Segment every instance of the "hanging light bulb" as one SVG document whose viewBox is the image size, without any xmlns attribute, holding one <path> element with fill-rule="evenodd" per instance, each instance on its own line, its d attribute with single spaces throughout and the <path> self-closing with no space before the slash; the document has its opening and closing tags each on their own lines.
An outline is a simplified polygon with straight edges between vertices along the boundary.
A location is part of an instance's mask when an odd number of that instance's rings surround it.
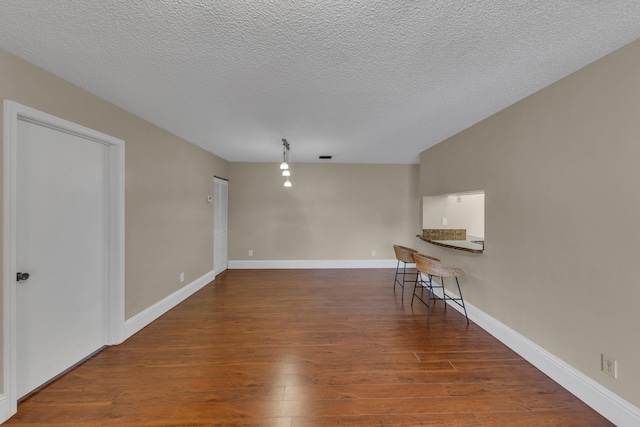
<svg viewBox="0 0 640 427">
<path fill-rule="evenodd" d="M 289 177 L 291 174 L 290 170 L 288 169 L 286 169 L 282 171 L 282 176 Z"/>
<path fill-rule="evenodd" d="M 284 187 L 291 187 L 292 185 L 292 184 L 288 177 L 287 178 L 287 179 L 284 183 Z"/>
</svg>

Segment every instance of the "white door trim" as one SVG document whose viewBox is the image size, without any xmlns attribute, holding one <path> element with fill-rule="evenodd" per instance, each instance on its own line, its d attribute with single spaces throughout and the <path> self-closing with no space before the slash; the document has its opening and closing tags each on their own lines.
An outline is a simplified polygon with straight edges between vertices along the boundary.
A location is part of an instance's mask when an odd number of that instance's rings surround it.
<svg viewBox="0 0 640 427">
<path fill-rule="evenodd" d="M 16 350 L 16 207 L 17 128 L 19 119 L 34 123 L 98 142 L 108 147 L 109 190 L 108 188 L 109 208 L 108 257 L 109 255 L 107 312 L 108 318 L 108 345 L 121 343 L 124 339 L 124 191 L 124 141 L 67 121 L 9 100 L 4 100 L 4 144 L 3 175 L 4 189 L 3 252 L 3 393 L 0 397 L 7 404 L 0 416 L 0 423 L 17 413 Z"/>
<path fill-rule="evenodd" d="M 224 244 L 225 262 L 223 267 L 220 269 L 219 260 L 219 255 L 216 250 L 220 248 L 219 243 L 216 237 L 216 227 L 220 227 L 219 220 L 220 222 L 224 214 L 226 221 L 226 228 L 223 230 L 225 237 L 228 236 L 228 187 L 228 180 L 224 179 L 225 178 L 214 177 L 213 219 L 214 221 L 214 253 L 213 268 L 214 277 L 228 269 L 228 237 Z M 226 211 L 222 215 L 220 196 L 223 185 L 226 189 L 226 194 L 225 207 Z M 215 190 L 217 184 L 218 188 L 218 191 Z"/>
</svg>

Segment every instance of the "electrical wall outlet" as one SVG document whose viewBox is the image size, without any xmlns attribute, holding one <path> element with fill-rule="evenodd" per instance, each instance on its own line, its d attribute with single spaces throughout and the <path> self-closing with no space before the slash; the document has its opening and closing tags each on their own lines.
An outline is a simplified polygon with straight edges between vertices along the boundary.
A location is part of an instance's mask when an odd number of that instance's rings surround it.
<svg viewBox="0 0 640 427">
<path fill-rule="evenodd" d="M 613 358 L 607 355 L 603 354 L 602 355 L 602 371 L 606 374 L 612 377 L 617 379 L 617 361 Z"/>
<path fill-rule="evenodd" d="M 446 217 L 442 217 L 441 220 L 441 225 L 448 225 L 448 221 Z"/>
<path fill-rule="evenodd" d="M 371 250 L 371 256 L 374 257 L 376 256 L 376 252 L 375 250 Z"/>
<path fill-rule="evenodd" d="M 179 278 L 179 279 L 181 283 L 184 282 L 185 278 L 185 273 L 183 272 L 181 272 Z"/>
<path fill-rule="evenodd" d="M 253 250 L 248 250 L 248 256 L 251 257 L 253 256 Z"/>
</svg>

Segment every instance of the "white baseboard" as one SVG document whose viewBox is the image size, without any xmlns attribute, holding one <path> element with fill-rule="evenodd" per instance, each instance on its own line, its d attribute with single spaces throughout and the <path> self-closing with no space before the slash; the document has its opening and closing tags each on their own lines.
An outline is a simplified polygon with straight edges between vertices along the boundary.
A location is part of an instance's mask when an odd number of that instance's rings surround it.
<svg viewBox="0 0 640 427">
<path fill-rule="evenodd" d="M 125 321 L 124 330 L 124 338 L 127 339 L 151 323 L 165 313 L 186 299 L 209 283 L 215 279 L 214 272 L 209 272 L 151 306 Z"/>
<path fill-rule="evenodd" d="M 635 406 L 536 344 L 482 311 L 465 301 L 467 311 L 469 319 L 507 346 L 548 376 L 618 427 L 625 427 L 640 426 L 640 408 Z M 447 301 L 448 305 L 463 314 L 463 309 L 453 302 Z M 442 298 L 442 289 L 435 289 L 434 293 Z M 456 293 L 447 290 L 447 294 L 457 298 Z"/>
<path fill-rule="evenodd" d="M 0 424 L 5 422 L 6 421 L 12 416 L 16 413 L 11 413 L 10 409 L 10 405 L 6 395 L 6 393 L 2 393 L 1 395 L 0 393 Z"/>
<path fill-rule="evenodd" d="M 369 268 L 395 268 L 397 264 L 397 259 L 383 259 L 379 260 L 232 260 L 228 261 L 228 268 L 231 269 L 333 269 L 360 268 L 364 269 Z"/>
</svg>

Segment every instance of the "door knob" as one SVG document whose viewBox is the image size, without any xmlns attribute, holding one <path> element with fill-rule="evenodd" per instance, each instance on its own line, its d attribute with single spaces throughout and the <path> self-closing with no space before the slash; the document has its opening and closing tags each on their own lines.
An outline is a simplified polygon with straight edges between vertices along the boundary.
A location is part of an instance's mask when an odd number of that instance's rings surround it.
<svg viewBox="0 0 640 427">
<path fill-rule="evenodd" d="M 24 281 L 28 279 L 30 275 L 28 274 L 30 273 L 24 273 L 18 272 L 17 275 L 17 281 Z"/>
</svg>

